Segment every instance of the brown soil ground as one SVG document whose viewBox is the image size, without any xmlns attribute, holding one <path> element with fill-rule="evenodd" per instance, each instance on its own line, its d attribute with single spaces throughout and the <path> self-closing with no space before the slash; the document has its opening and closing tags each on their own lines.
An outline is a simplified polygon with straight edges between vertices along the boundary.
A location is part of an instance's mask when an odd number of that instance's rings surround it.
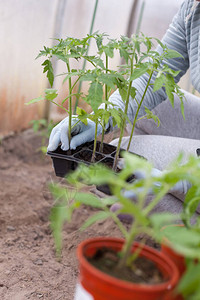
<svg viewBox="0 0 200 300">
<path fill-rule="evenodd" d="M 53 204 L 53 199 L 48 189 L 48 183 L 52 181 L 63 181 L 63 179 L 57 178 L 52 167 L 51 159 L 43 154 L 38 150 L 41 145 L 42 137 L 38 134 L 34 134 L 31 129 L 3 139 L 0 145 L 0 275 L 0 300 L 22 300 L 31 299 L 72 300 L 78 275 L 78 266 L 76 258 L 76 248 L 79 243 L 86 238 L 97 236 L 109 236 L 111 232 L 113 236 L 121 236 L 112 221 L 110 220 L 96 224 L 84 232 L 80 232 L 79 228 L 83 221 L 90 215 L 94 213 L 93 209 L 83 208 L 75 213 L 73 221 L 65 226 L 63 236 L 63 245 L 62 258 L 60 262 L 56 259 L 54 248 L 54 243 L 49 225 L 49 217 L 50 209 Z M 96 192 L 95 187 L 91 187 L 92 192 Z"/>
</svg>

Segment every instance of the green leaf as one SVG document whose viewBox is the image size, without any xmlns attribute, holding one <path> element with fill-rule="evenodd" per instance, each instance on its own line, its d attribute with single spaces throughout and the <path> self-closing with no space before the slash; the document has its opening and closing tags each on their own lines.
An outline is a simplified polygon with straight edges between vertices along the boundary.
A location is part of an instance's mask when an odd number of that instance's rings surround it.
<svg viewBox="0 0 200 300">
<path fill-rule="evenodd" d="M 184 106 L 183 100 L 179 97 L 179 98 L 181 102 L 180 104 L 181 110 L 182 115 L 184 120 L 185 120 Z"/>
<path fill-rule="evenodd" d="M 111 213 L 109 212 L 101 211 L 88 218 L 84 224 L 82 225 L 81 230 L 84 230 L 93 224 L 99 221 L 105 220 L 106 219 L 111 216 Z"/>
<path fill-rule="evenodd" d="M 189 202 L 185 205 L 183 217 L 185 220 L 187 226 L 189 227 L 191 226 L 190 224 L 190 220 L 196 211 L 197 207 L 198 208 L 200 201 L 200 195 L 196 196 L 195 198 L 195 196 L 191 198 Z M 192 226 L 194 227 L 192 228 L 197 228 L 197 224 L 196 224 Z M 187 200 L 188 202 L 188 199 Z"/>
<path fill-rule="evenodd" d="M 196 186 L 192 186 L 188 191 L 185 197 L 183 205 L 185 209 L 187 206 L 193 198 L 196 198 L 197 194 L 198 196 L 200 192 L 200 188 Z"/>
<path fill-rule="evenodd" d="M 174 79 L 171 75 L 167 74 L 166 75 L 166 82 L 165 87 L 166 93 L 171 103 L 172 107 L 174 107 L 174 93 L 173 95 L 175 84 Z"/>
<path fill-rule="evenodd" d="M 120 56 L 124 58 L 127 64 L 129 59 L 129 54 L 125 49 L 121 48 L 120 48 L 119 52 L 120 50 Z"/>
<path fill-rule="evenodd" d="M 95 40 L 97 45 L 98 50 L 100 50 L 102 46 L 103 40 L 103 35 L 99 34 L 99 36 L 98 34 Z"/>
<path fill-rule="evenodd" d="M 114 54 L 114 49 L 110 47 L 105 47 L 104 50 L 105 54 L 109 57 L 113 58 Z"/>
<path fill-rule="evenodd" d="M 54 76 L 52 64 L 50 60 L 48 59 L 46 60 L 42 63 L 42 67 L 43 65 L 44 67 L 43 73 L 47 72 L 47 77 L 52 88 L 54 80 Z"/>
<path fill-rule="evenodd" d="M 131 87 L 130 92 L 131 97 L 134 99 L 136 95 L 136 91 L 137 91 L 135 87 Z"/>
<path fill-rule="evenodd" d="M 191 262 L 188 267 L 186 272 L 181 279 L 179 284 L 178 287 L 178 291 L 182 293 L 185 297 L 185 299 L 189 299 L 196 300 L 200 298 L 200 288 L 199 290 L 200 284 L 200 275 L 199 277 L 200 271 L 200 263 L 196 264 L 198 263 Z M 192 298 L 189 298 L 190 295 L 193 295 Z M 194 299 L 193 297 L 194 295 Z"/>
<path fill-rule="evenodd" d="M 47 152 L 47 147 L 45 146 L 41 146 L 40 149 L 43 154 L 46 154 Z"/>
<path fill-rule="evenodd" d="M 79 107 L 76 108 L 76 113 L 78 116 L 81 122 L 85 124 L 86 126 L 88 123 L 87 119 L 88 115 L 87 112 L 83 109 Z"/>
<path fill-rule="evenodd" d="M 48 124 L 47 125 L 47 120 L 45 119 L 41 119 L 37 120 L 32 120 L 28 123 L 32 124 L 32 129 L 33 127 L 34 132 L 38 132 L 41 128 L 46 128 Z"/>
<path fill-rule="evenodd" d="M 68 60 L 67 56 L 61 53 L 58 54 L 58 53 L 53 54 L 60 60 L 61 60 L 66 63 L 68 62 Z"/>
<path fill-rule="evenodd" d="M 85 184 L 89 184 L 100 185 L 106 183 L 107 183 L 112 180 L 114 181 L 112 182 L 116 182 L 116 174 L 110 169 L 101 164 L 96 164 L 95 166 L 93 165 L 89 166 L 91 167 L 84 166 L 86 165 L 81 165 L 77 171 L 73 172 L 69 177 L 70 181 L 68 182 L 71 183 L 75 181 L 78 182 L 84 182 Z"/>
<path fill-rule="evenodd" d="M 49 186 L 49 190 L 50 190 L 53 196 L 56 200 L 56 201 L 60 200 L 64 201 L 63 200 L 67 201 L 66 200 L 68 201 L 69 197 L 68 198 L 67 190 L 63 187 L 60 186 L 56 184 L 50 184 Z"/>
<path fill-rule="evenodd" d="M 123 87 L 124 88 L 119 88 L 119 92 L 121 97 L 124 102 L 126 101 L 127 93 L 127 88 Z"/>
<path fill-rule="evenodd" d="M 117 197 L 112 196 L 108 196 L 110 197 L 104 198 L 101 199 L 103 206 L 110 206 L 118 202 L 118 201 Z"/>
<path fill-rule="evenodd" d="M 54 239 L 56 247 L 56 251 L 59 256 L 61 251 L 62 245 L 62 228 L 65 222 L 67 221 L 68 217 L 68 208 L 63 206 L 56 206 L 51 209 L 50 219 L 51 223 L 51 228 L 53 232 Z"/>
<path fill-rule="evenodd" d="M 81 202 L 79 203 L 87 205 L 89 206 L 97 208 L 102 208 L 102 203 L 101 201 L 98 197 L 93 194 L 81 192 L 77 192 L 76 194 L 75 192 L 74 198 L 75 200 Z"/>
<path fill-rule="evenodd" d="M 83 56 L 83 58 L 87 60 L 89 62 L 93 63 L 97 66 L 98 66 L 103 69 L 104 69 L 104 65 L 103 61 L 100 57 L 92 56 Z"/>
<path fill-rule="evenodd" d="M 134 69 L 133 73 L 130 77 L 130 80 L 134 80 L 138 78 L 147 72 L 149 68 L 149 65 L 145 63 L 145 64 L 140 65 L 139 67 Z"/>
<path fill-rule="evenodd" d="M 122 196 L 120 196 L 120 202 L 123 206 L 121 210 L 120 208 L 120 213 L 129 214 L 131 214 L 139 223 L 143 225 L 147 225 L 149 223 L 148 219 L 140 208 L 137 204 L 138 203 L 134 203 L 131 199 L 126 198 Z M 115 186 L 113 190 L 115 191 Z"/>
<path fill-rule="evenodd" d="M 63 81 L 64 84 L 66 81 L 74 76 L 80 76 L 82 73 L 82 71 L 78 71 L 76 72 L 72 72 L 66 75 L 66 76 Z"/>
<path fill-rule="evenodd" d="M 97 77 L 96 74 L 88 72 L 85 73 L 85 74 L 80 77 L 80 81 L 94 81 L 96 78 Z"/>
<path fill-rule="evenodd" d="M 167 49 L 167 53 L 164 55 L 165 59 L 169 59 L 181 57 L 183 58 L 183 56 L 178 52 L 172 49 Z"/>
<path fill-rule="evenodd" d="M 46 89 L 45 92 L 45 99 L 48 100 L 52 101 L 53 100 L 58 96 L 57 90 L 55 89 Z"/>
<path fill-rule="evenodd" d="M 37 98 L 35 98 L 24 104 L 27 105 L 39 102 L 39 101 L 44 100 L 44 97 L 40 96 Z"/>
<path fill-rule="evenodd" d="M 168 239 L 172 248 L 177 252 L 185 256 L 185 257 L 198 258 L 200 257 L 199 246 L 200 248 L 200 236 L 198 232 L 194 231 L 191 230 L 183 226 L 167 226 L 162 232 L 164 236 Z"/>
<path fill-rule="evenodd" d="M 162 88 L 165 83 L 165 77 L 162 73 L 160 76 L 156 77 L 156 78 L 153 85 L 153 91 L 155 92 L 161 88 Z"/>
<path fill-rule="evenodd" d="M 157 126 L 158 128 L 160 125 L 160 119 L 155 115 L 154 115 L 152 111 L 150 111 L 145 105 L 145 109 L 146 115 L 144 116 L 148 119 L 153 119 Z"/>
<path fill-rule="evenodd" d="M 97 81 L 95 81 L 91 83 L 89 90 L 88 97 L 87 96 L 88 101 L 91 106 L 94 112 L 95 111 L 96 111 L 101 103 L 102 103 L 103 97 L 103 88 L 101 84 Z"/>
<path fill-rule="evenodd" d="M 106 85 L 113 89 L 115 89 L 116 79 L 113 75 L 112 73 L 112 75 L 108 74 L 103 74 L 103 73 L 98 77 L 99 81 L 103 84 L 107 84 Z"/>
<path fill-rule="evenodd" d="M 122 120 L 121 113 L 118 109 L 112 108 L 110 111 L 110 113 L 112 117 L 116 124 L 117 124 L 118 128 L 121 128 Z M 113 125 L 114 127 L 114 124 Z"/>
<path fill-rule="evenodd" d="M 171 213 L 163 212 L 160 213 L 156 213 L 150 216 L 150 220 L 152 225 L 160 230 L 164 225 L 173 223 L 179 218 L 181 217 L 179 215 L 175 215 Z"/>
<path fill-rule="evenodd" d="M 139 54 L 140 52 L 140 45 L 139 41 L 136 40 L 134 44 L 136 49 Z"/>
</svg>

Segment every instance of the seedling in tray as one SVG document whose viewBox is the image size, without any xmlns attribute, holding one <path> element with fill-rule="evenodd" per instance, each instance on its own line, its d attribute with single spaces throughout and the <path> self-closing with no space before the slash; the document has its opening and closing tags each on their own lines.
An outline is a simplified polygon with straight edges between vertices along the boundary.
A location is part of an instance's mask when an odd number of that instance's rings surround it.
<svg viewBox="0 0 200 300">
<path fill-rule="evenodd" d="M 88 123 L 88 119 L 95 123 L 94 147 L 91 157 L 91 162 L 95 162 L 97 139 L 100 130 L 102 127 L 102 137 L 100 146 L 97 152 L 103 152 L 103 141 L 106 130 L 111 123 L 114 128 L 116 124 L 120 129 L 120 135 L 112 169 L 116 170 L 121 146 L 122 139 L 127 122 L 131 123 L 128 114 L 127 116 L 130 101 L 135 101 L 135 113 L 132 125 L 132 129 L 127 149 L 129 151 L 130 146 L 136 122 L 143 117 L 152 118 L 159 124 L 158 118 L 145 106 L 146 116 L 140 116 L 140 110 L 149 88 L 154 92 L 164 87 L 173 106 L 173 93 L 177 93 L 181 101 L 181 108 L 183 113 L 183 95 L 178 86 L 175 82 L 174 77 L 178 75 L 179 71 L 175 71 L 169 68 L 166 60 L 181 56 L 176 51 L 168 49 L 159 40 L 155 39 L 159 44 L 161 51 L 158 52 L 153 50 L 153 38 L 146 37 L 143 35 L 135 35 L 129 38 L 123 36 L 118 40 L 111 39 L 104 34 L 95 33 L 80 40 L 75 38 L 58 39 L 58 44 L 51 48 L 46 47 L 39 53 L 38 57 L 46 57 L 42 65 L 49 81 L 51 86 L 53 86 L 54 78 L 54 72 L 51 61 L 53 57 L 66 63 L 67 73 L 61 74 L 64 78 L 64 82 L 68 81 L 68 93 L 60 105 L 55 99 L 58 95 L 57 90 L 53 89 L 45 89 L 45 97 L 37 97 L 26 104 L 30 104 L 45 99 L 65 110 L 68 114 L 68 139 L 70 144 L 73 127 L 82 121 L 86 126 Z M 72 116 L 72 100 L 73 96 L 80 97 L 90 106 L 93 113 L 89 114 L 81 108 L 77 107 L 76 116 Z M 117 87 L 124 103 L 124 108 L 116 107 L 112 101 L 108 101 L 110 95 Z M 119 67 L 117 71 L 109 68 L 110 60 L 114 58 L 115 52 L 119 52 L 120 56 L 125 60 L 125 64 Z M 134 80 L 143 75 L 146 76 L 146 84 L 142 96 L 138 93 L 137 89 L 134 85 Z M 71 60 L 78 60 L 82 59 L 86 60 L 91 68 L 84 70 L 71 68 Z M 79 81 L 89 81 L 89 87 L 88 92 L 85 96 L 82 92 L 78 93 L 74 92 Z M 88 39 L 94 39 L 98 48 L 95 55 L 86 55 L 88 43 Z M 68 100 L 68 109 L 63 105 Z M 69 157 L 70 152 L 66 153 Z M 107 42 L 104 44 L 105 38 Z M 147 48 L 144 50 L 140 49 Z"/>
</svg>

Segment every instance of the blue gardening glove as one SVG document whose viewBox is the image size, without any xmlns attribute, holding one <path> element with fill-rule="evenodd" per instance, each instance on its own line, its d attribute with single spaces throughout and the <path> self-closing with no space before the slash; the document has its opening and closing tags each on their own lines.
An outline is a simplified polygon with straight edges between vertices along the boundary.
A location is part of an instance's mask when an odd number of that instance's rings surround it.
<svg viewBox="0 0 200 300">
<path fill-rule="evenodd" d="M 188 181 L 184 180 L 181 180 L 175 184 L 173 188 L 168 192 L 173 195 L 179 199 L 183 201 L 184 201 L 185 196 L 188 190 L 190 189 L 191 185 Z M 159 176 L 163 172 L 165 171 L 161 171 L 153 167 L 151 175 L 154 177 Z M 145 175 L 142 171 L 138 171 L 134 173 L 136 177 L 136 179 L 145 179 Z M 126 191 L 125 194 L 126 197 L 128 197 L 128 193 L 132 191 Z M 155 185 L 159 186 L 159 183 L 155 184 Z M 151 195 L 151 190 L 150 193 Z M 130 196 L 129 198 L 131 198 Z"/>
<path fill-rule="evenodd" d="M 75 115 L 72 118 L 72 128 L 71 132 L 72 136 L 71 141 L 69 146 L 68 134 L 68 130 L 69 118 L 67 117 L 60 122 L 59 124 L 54 127 L 50 135 L 48 148 L 47 149 L 48 151 L 52 151 L 56 150 L 59 144 L 61 143 L 61 149 L 65 151 L 69 150 L 70 149 L 76 149 L 78 146 L 87 142 L 93 141 L 95 136 L 95 123 L 92 121 L 88 119 L 88 123 L 87 125 L 83 124 Z M 98 128 L 97 135 L 101 134 L 102 130 L 102 126 L 98 123 Z"/>
<path fill-rule="evenodd" d="M 173 188 L 168 192 L 173 195 L 179 199 L 183 201 L 188 190 L 190 189 L 191 185 L 188 181 L 184 180 L 181 180 L 175 184 Z M 141 171 L 137 171 L 133 174 L 135 175 L 136 179 L 145 179 L 145 174 Z M 124 191 L 124 196 L 128 198 L 131 198 L 135 199 L 136 195 L 131 191 Z M 152 169 L 152 174 L 150 174 L 154 177 L 158 176 L 164 171 L 161 171 L 155 168 Z M 155 185 L 159 186 L 159 183 L 155 183 Z M 149 191 L 149 195 L 153 192 Z"/>
<path fill-rule="evenodd" d="M 190 183 L 185 180 L 181 180 L 175 184 L 173 188 L 169 191 L 169 193 L 181 200 L 184 201 L 185 196 L 188 190 L 190 189 L 191 185 Z M 133 201 L 137 201 L 137 196 L 133 191 L 125 190 L 123 193 L 124 197 L 131 199 Z M 119 213 L 118 216 L 118 217 L 121 221 L 131 223 L 132 221 L 132 217 L 131 215 Z M 112 205 L 110 209 L 113 212 L 120 211 L 120 210 L 122 207 L 123 206 L 119 203 L 116 203 Z M 134 172 L 136 179 L 145 179 L 145 175 L 141 170 Z M 159 176 L 159 175 L 163 172 L 159 170 L 154 168 L 152 170 L 152 176 L 155 177 Z M 149 195 L 153 194 L 152 193 L 151 189 L 150 191 L 149 189 Z M 159 186 L 159 182 L 157 183 L 154 184 L 158 186 Z"/>
</svg>

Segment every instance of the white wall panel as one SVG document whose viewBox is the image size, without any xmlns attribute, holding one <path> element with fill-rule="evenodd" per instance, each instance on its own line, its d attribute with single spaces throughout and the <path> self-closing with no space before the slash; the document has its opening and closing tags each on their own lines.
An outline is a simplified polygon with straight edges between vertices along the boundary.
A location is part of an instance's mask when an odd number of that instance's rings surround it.
<svg viewBox="0 0 200 300">
<path fill-rule="evenodd" d="M 48 85 L 45 75 L 42 72 L 41 59 L 35 61 L 35 58 L 44 45 L 51 45 L 53 37 L 61 37 L 72 36 L 81 38 L 89 32 L 95 1 L 94 0 L 0 0 L 0 55 L 1 59 L 0 68 L 0 135 L 5 134 L 11 131 L 16 131 L 27 127 L 30 120 L 43 116 L 44 112 L 44 105 L 37 105 L 25 106 L 24 103 L 35 97 L 38 97 Z M 99 0 L 96 18 L 94 26 L 94 31 L 105 32 L 115 39 L 126 33 L 133 0 Z M 141 31 L 149 35 L 161 38 L 181 3 L 183 0 L 169 0 L 165 1 L 155 0 L 146 0 L 146 2 L 142 24 Z M 62 82 L 60 78 L 56 78 L 54 87 L 59 89 L 65 95 L 65 90 L 62 86 Z M 55 66 L 57 74 L 64 71 L 64 67 L 61 63 Z M 114 68 L 121 62 L 117 57 L 110 67 Z M 132 23 L 132 31 L 134 32 L 138 14 L 137 13 Z M 51 116 L 57 115 L 57 109 L 51 107 Z M 138 13 L 143 1 L 139 0 L 137 12 Z M 183 83 L 183 87 L 187 86 L 187 77 Z M 94 51 L 94 45 L 91 45 L 91 52 Z"/>
</svg>

